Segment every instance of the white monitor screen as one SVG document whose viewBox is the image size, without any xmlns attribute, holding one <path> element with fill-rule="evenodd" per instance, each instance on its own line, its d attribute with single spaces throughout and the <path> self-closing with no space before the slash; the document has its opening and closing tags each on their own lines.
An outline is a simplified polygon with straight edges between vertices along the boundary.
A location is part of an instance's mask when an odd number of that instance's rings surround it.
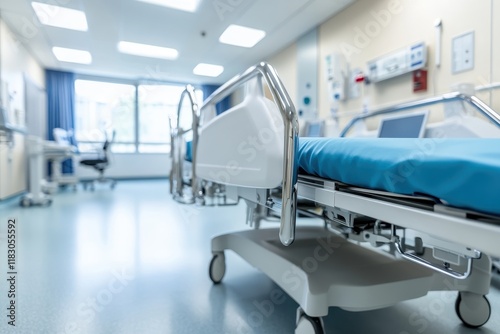
<svg viewBox="0 0 500 334">
<path fill-rule="evenodd" d="M 425 132 L 425 127 L 428 111 L 422 112 L 405 115 L 401 116 L 386 118 L 382 120 L 379 129 L 378 138 L 420 138 L 424 136 Z"/>
</svg>

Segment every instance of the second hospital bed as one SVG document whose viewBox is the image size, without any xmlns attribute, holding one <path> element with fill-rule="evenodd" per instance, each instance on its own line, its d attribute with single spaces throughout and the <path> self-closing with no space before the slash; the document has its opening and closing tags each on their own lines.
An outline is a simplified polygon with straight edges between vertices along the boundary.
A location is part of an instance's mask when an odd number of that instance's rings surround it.
<svg viewBox="0 0 500 334">
<path fill-rule="evenodd" d="M 329 307 L 334 306 L 353 311 L 370 310 L 392 305 L 400 301 L 424 296 L 428 291 L 443 290 L 459 291 L 455 307 L 458 316 L 467 327 L 479 327 L 488 321 L 492 309 L 487 299 L 491 275 L 491 256 L 500 257 L 500 139 L 457 139 L 444 136 L 420 139 L 318 138 L 298 138 L 297 114 L 283 85 L 270 64 L 261 63 L 229 81 L 207 98 L 199 110 L 193 98 L 191 87 L 182 94 L 189 98 L 192 114 L 192 128 L 184 131 L 174 127 L 172 134 L 173 167 L 170 180 L 172 193 L 180 202 L 205 204 L 205 198 L 218 192 L 226 205 L 229 198 L 234 202 L 244 199 L 248 205 L 247 222 L 258 224 L 265 217 L 276 216 L 280 217 L 280 227 L 250 230 L 222 235 L 212 239 L 212 260 L 210 264 L 210 277 L 215 284 L 221 281 L 225 272 L 225 250 L 232 250 L 272 279 L 299 304 L 296 317 L 296 333 L 324 333 L 321 317 L 327 315 Z M 243 85 L 247 86 L 244 101 L 214 118 L 216 104 Z M 500 121 L 496 113 L 476 98 L 452 93 L 444 98 L 464 101 L 481 110 L 497 127 Z M 187 153 L 192 164 L 192 173 L 188 183 L 182 181 L 182 166 L 186 152 L 182 137 L 191 130 L 193 139 Z M 325 226 L 311 227 L 296 226 L 297 213 L 323 219 Z M 261 80 L 267 84 L 276 103 L 264 97 Z M 317 209 L 310 210 L 312 202 Z M 186 197 L 186 185 L 190 195 Z"/>
</svg>

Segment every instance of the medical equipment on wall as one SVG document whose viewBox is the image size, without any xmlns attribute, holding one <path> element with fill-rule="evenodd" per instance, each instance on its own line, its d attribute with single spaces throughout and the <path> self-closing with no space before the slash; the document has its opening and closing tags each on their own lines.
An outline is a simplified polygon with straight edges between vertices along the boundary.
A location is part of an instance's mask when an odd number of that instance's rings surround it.
<svg viewBox="0 0 500 334">
<path fill-rule="evenodd" d="M 427 50 L 425 45 L 423 42 L 419 42 L 404 48 L 395 51 L 372 60 L 367 63 L 370 81 L 375 83 L 381 81 L 405 74 L 425 67 L 427 60 Z"/>
<path fill-rule="evenodd" d="M 9 143 L 9 145 L 13 145 L 13 141 L 14 133 L 15 132 L 22 134 L 26 134 L 26 128 L 18 126 L 12 123 L 9 116 L 8 111 L 4 108 L 0 106 L 0 140 Z"/>
<path fill-rule="evenodd" d="M 345 56 L 341 53 L 333 53 L 325 56 L 326 74 L 327 86 L 330 105 L 330 109 L 331 115 L 334 120 L 337 120 L 338 116 L 339 105 L 341 101 L 345 101 L 347 98 L 348 81 L 350 78 L 348 65 Z"/>
<path fill-rule="evenodd" d="M 340 131 L 339 126 L 339 111 L 341 103 L 349 100 L 359 98 L 361 94 L 364 100 L 364 87 L 367 82 L 364 78 L 362 71 L 358 68 L 351 70 L 350 65 L 347 61 L 343 53 L 331 53 L 325 57 L 326 76 L 328 95 L 330 113 L 330 117 L 325 120 L 325 136 L 330 137 L 337 137 Z M 363 77 L 363 81 L 358 79 Z"/>
<path fill-rule="evenodd" d="M 296 67 L 297 71 L 296 76 L 297 80 L 296 105 L 300 121 L 304 120 L 305 121 L 316 120 L 318 117 L 318 68 L 319 70 L 318 61 L 319 57 L 318 56 L 319 49 L 318 44 L 318 28 L 313 28 L 307 33 L 301 36 L 296 42 Z"/>
<path fill-rule="evenodd" d="M 439 17 L 438 19 L 436 19 L 434 23 L 435 31 L 435 49 L 436 47 L 435 54 L 435 67 L 438 68 L 441 66 L 441 57 L 442 51 L 441 53 L 442 45 L 442 33 L 443 25 L 442 21 Z"/>
<path fill-rule="evenodd" d="M 6 110 L 2 107 L 0 105 L 0 140 L 4 142 L 12 143 L 13 137 L 13 132 L 10 127 L 7 118 L 7 114 Z"/>
<path fill-rule="evenodd" d="M 210 127 L 219 128 L 218 122 L 231 127 L 246 127 L 246 124 L 228 122 L 238 112 L 245 113 L 244 106 L 237 106 L 201 127 L 193 161 L 196 177 L 225 185 L 225 196 L 236 201 L 243 199 L 251 209 L 257 207 L 274 212 L 281 220 L 280 229 L 264 229 L 224 234 L 212 239 L 212 260 L 209 266 L 210 277 L 215 284 L 222 281 L 225 271 L 225 250 L 232 250 L 267 275 L 299 304 L 296 317 L 296 333 L 324 333 L 321 317 L 327 315 L 330 305 L 353 311 L 361 311 L 390 306 L 400 301 L 423 296 L 429 291 L 453 289 L 459 291 L 455 306 L 458 317 L 468 326 L 479 327 L 488 321 L 492 309 L 485 296 L 489 291 L 491 272 L 491 256 L 499 256 L 500 218 L 495 191 L 489 183 L 479 187 L 486 198 L 470 194 L 464 189 L 451 192 L 451 197 L 441 194 L 425 196 L 418 191 L 403 192 L 406 178 L 419 178 L 420 173 L 412 173 L 407 159 L 401 159 L 402 154 L 410 154 L 420 170 L 437 165 L 432 159 L 442 146 L 438 136 L 420 140 L 350 140 L 346 138 L 298 138 L 297 113 L 278 75 L 269 64 L 261 63 L 227 82 L 205 101 L 200 112 L 216 104 L 240 86 L 255 78 L 263 78 L 271 90 L 277 108 L 256 102 L 259 108 L 252 110 L 273 121 L 278 109 L 283 126 L 280 133 L 283 137 L 281 161 L 270 156 L 280 146 L 274 141 L 268 143 L 269 148 L 254 151 L 251 161 L 269 161 L 265 167 L 281 170 L 280 192 L 275 192 L 275 179 L 259 180 L 254 187 L 245 177 L 248 172 L 249 178 L 256 172 L 239 157 L 240 134 L 233 131 L 226 136 L 213 137 Z M 411 105 L 421 107 L 459 98 L 477 108 L 496 128 L 500 127 L 500 117 L 475 97 L 457 94 L 411 103 Z M 485 145 L 474 140 L 456 141 L 443 141 L 444 152 L 454 151 L 457 159 L 473 159 L 478 144 L 489 156 L 499 145 Z M 369 183 L 385 172 L 367 173 L 373 167 L 394 173 L 387 186 L 392 189 L 370 187 Z M 324 227 L 296 227 L 297 212 L 324 220 Z M 222 141 L 233 144 L 224 146 L 225 152 L 210 158 L 205 151 L 219 148 Z M 301 206 L 298 198 L 312 202 L 321 213 Z M 485 165 L 488 169 L 487 181 L 498 176 L 499 170 Z M 408 103 L 380 113 L 386 114 L 406 109 Z M 213 177 L 217 171 L 226 171 L 229 175 L 227 179 Z M 468 145 L 470 154 L 464 155 L 459 151 Z M 391 156 L 399 162 L 391 170 L 386 167 L 394 165 Z M 438 185 L 428 192 L 446 189 Z M 374 252 L 369 246 L 388 250 Z M 424 154 L 416 154 L 420 144 Z M 426 130 L 426 137 L 437 134 Z M 466 206 L 458 205 L 466 197 Z M 446 177 L 440 176 L 440 182 L 446 182 Z M 371 112 L 360 119 L 374 116 Z M 405 177 L 397 174 L 401 169 Z M 220 167 L 211 169 L 207 165 Z"/>
</svg>

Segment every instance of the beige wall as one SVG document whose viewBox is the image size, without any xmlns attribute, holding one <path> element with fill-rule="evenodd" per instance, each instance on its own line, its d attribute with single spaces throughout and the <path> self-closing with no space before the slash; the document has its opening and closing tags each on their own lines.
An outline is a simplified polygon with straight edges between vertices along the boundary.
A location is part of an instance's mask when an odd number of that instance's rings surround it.
<svg viewBox="0 0 500 334">
<path fill-rule="evenodd" d="M 19 90 L 20 94 L 24 94 L 23 83 L 23 75 L 27 75 L 31 80 L 41 88 L 45 88 L 45 77 L 44 70 L 19 41 L 5 24 L 4 22 L 0 20 L 0 29 L 1 33 L 0 40 L 1 45 L 0 46 L 2 54 L 1 65 L 2 80 L 7 80 L 12 90 Z"/>
<path fill-rule="evenodd" d="M 408 74 L 364 87 L 364 93 L 370 109 L 403 101 L 408 101 L 436 95 L 451 91 L 451 86 L 457 83 L 471 83 L 477 86 L 500 80 L 500 65 L 490 63 L 492 59 L 500 59 L 500 40 L 496 41 L 500 36 L 500 0 L 483 1 L 465 0 L 421 0 L 417 1 L 405 0 L 357 0 L 356 2 L 320 26 L 318 43 L 319 53 L 319 108 L 321 117 L 328 117 L 330 106 L 324 72 L 326 55 L 335 52 L 341 52 L 346 56 L 351 68 L 361 68 L 366 74 L 366 62 L 372 59 L 422 40 L 428 46 L 428 92 L 412 93 L 412 75 Z M 475 65 L 473 70 L 457 74 L 451 74 L 451 46 L 453 37 L 469 31 L 475 31 Z M 276 67 L 291 96 L 296 102 L 296 53 L 293 45 L 271 58 L 269 62 Z M 443 21 L 441 68 L 435 68 L 435 33 L 434 22 L 439 18 Z M 339 110 L 342 113 L 360 112 L 365 99 L 360 98 L 341 103 Z M 500 90 L 492 96 L 492 106 L 500 111 Z M 480 97 L 489 103 L 490 93 L 481 93 Z M 341 122 L 348 121 L 347 114 Z M 495 41 L 492 49 L 490 39 Z M 494 11 L 490 15 L 492 4 Z M 370 34 L 365 33 L 370 29 Z"/>
<path fill-rule="evenodd" d="M 24 76 L 26 76 L 36 84 L 43 88 L 45 85 L 44 70 L 39 66 L 37 62 L 17 40 L 6 25 L 0 19 L 0 42 L 1 62 L 0 66 L 1 82 L 7 83 L 7 90 L 11 98 L 8 104 L 8 112 L 11 120 L 20 126 L 24 126 L 26 116 L 25 99 Z M 25 148 L 25 136 L 17 133 L 16 132 L 13 143 L 9 144 L 4 141 L 4 137 L 0 138 L 0 200 L 7 197 L 14 195 L 26 190 L 27 186 Z"/>
<path fill-rule="evenodd" d="M 292 44 L 268 61 L 275 69 L 278 75 L 283 82 L 292 100 L 295 104 L 297 100 L 297 51 L 296 44 Z"/>
<path fill-rule="evenodd" d="M 492 80 L 494 82 L 500 82 L 500 23 L 500 0 L 494 0 L 492 14 L 493 18 L 492 27 L 492 40 L 493 38 L 492 49 Z M 491 96 L 491 105 L 496 109 L 494 110 L 500 111 L 500 89 L 496 89 Z"/>
</svg>

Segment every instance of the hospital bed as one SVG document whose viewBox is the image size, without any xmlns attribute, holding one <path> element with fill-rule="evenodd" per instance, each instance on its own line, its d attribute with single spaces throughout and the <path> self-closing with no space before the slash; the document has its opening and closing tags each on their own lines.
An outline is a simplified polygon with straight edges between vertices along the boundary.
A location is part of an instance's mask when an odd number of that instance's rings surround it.
<svg viewBox="0 0 500 334">
<path fill-rule="evenodd" d="M 181 94 L 176 115 L 173 117 L 169 117 L 170 141 L 170 155 L 172 164 L 169 176 L 169 180 L 170 192 L 176 201 L 183 204 L 195 204 L 205 206 L 231 206 L 239 203 L 236 201 L 231 201 L 227 198 L 225 185 L 221 183 L 198 178 L 196 174 L 196 154 L 200 124 L 203 120 L 200 114 L 194 87 L 188 84 Z M 250 223 L 258 227 L 262 219 L 266 218 L 269 214 L 267 210 L 263 210 L 267 213 L 262 212 L 258 215 L 254 215 Z M 215 109 L 209 112 L 205 111 L 205 119 L 215 117 Z M 248 206 L 253 206 L 250 202 Z"/>
<path fill-rule="evenodd" d="M 325 333 L 321 317 L 328 315 L 328 308 L 334 306 L 353 311 L 373 310 L 425 295 L 430 291 L 458 291 L 455 307 L 457 315 L 466 326 L 479 327 L 487 322 L 491 313 L 491 307 L 486 297 L 490 284 L 492 263 L 490 256 L 500 257 L 500 148 L 498 139 L 466 139 L 446 138 L 446 129 L 455 130 L 464 125 L 463 120 L 429 129 L 430 138 L 417 139 L 319 138 L 298 138 L 298 119 L 294 106 L 275 70 L 268 63 L 260 63 L 227 82 L 205 100 L 201 108 L 193 107 L 193 116 L 191 157 L 193 197 L 203 197 L 202 182 L 210 182 L 223 186 L 224 196 L 235 201 L 242 199 L 248 204 L 247 221 L 256 213 L 273 212 L 280 217 L 280 228 L 255 229 L 221 235 L 212 239 L 212 258 L 209 269 L 210 277 L 214 283 L 220 283 L 226 271 L 224 251 L 231 250 L 267 275 L 299 304 L 296 316 L 296 333 Z M 440 97 L 384 109 L 355 119 L 343 134 L 357 121 L 406 109 L 453 101 L 470 105 L 479 111 L 488 122 L 487 131 L 500 127 L 500 117 L 476 97 L 453 93 Z M 244 101 L 215 118 L 215 105 L 244 85 L 247 86 Z M 322 219 L 324 224 L 317 227 L 296 225 L 298 214 Z M 185 146 L 174 131 L 173 137 L 174 152 L 181 153 Z M 315 203 L 317 210 L 302 209 L 300 199 Z M 262 82 L 266 83 L 273 98 L 274 104 L 264 96 Z M 182 189 L 178 179 L 170 179 Z M 211 115 L 208 120 L 200 121 L 205 115 Z M 181 160 L 185 160 L 182 154 L 174 155 Z M 173 169 L 172 177 L 180 174 Z"/>
</svg>

